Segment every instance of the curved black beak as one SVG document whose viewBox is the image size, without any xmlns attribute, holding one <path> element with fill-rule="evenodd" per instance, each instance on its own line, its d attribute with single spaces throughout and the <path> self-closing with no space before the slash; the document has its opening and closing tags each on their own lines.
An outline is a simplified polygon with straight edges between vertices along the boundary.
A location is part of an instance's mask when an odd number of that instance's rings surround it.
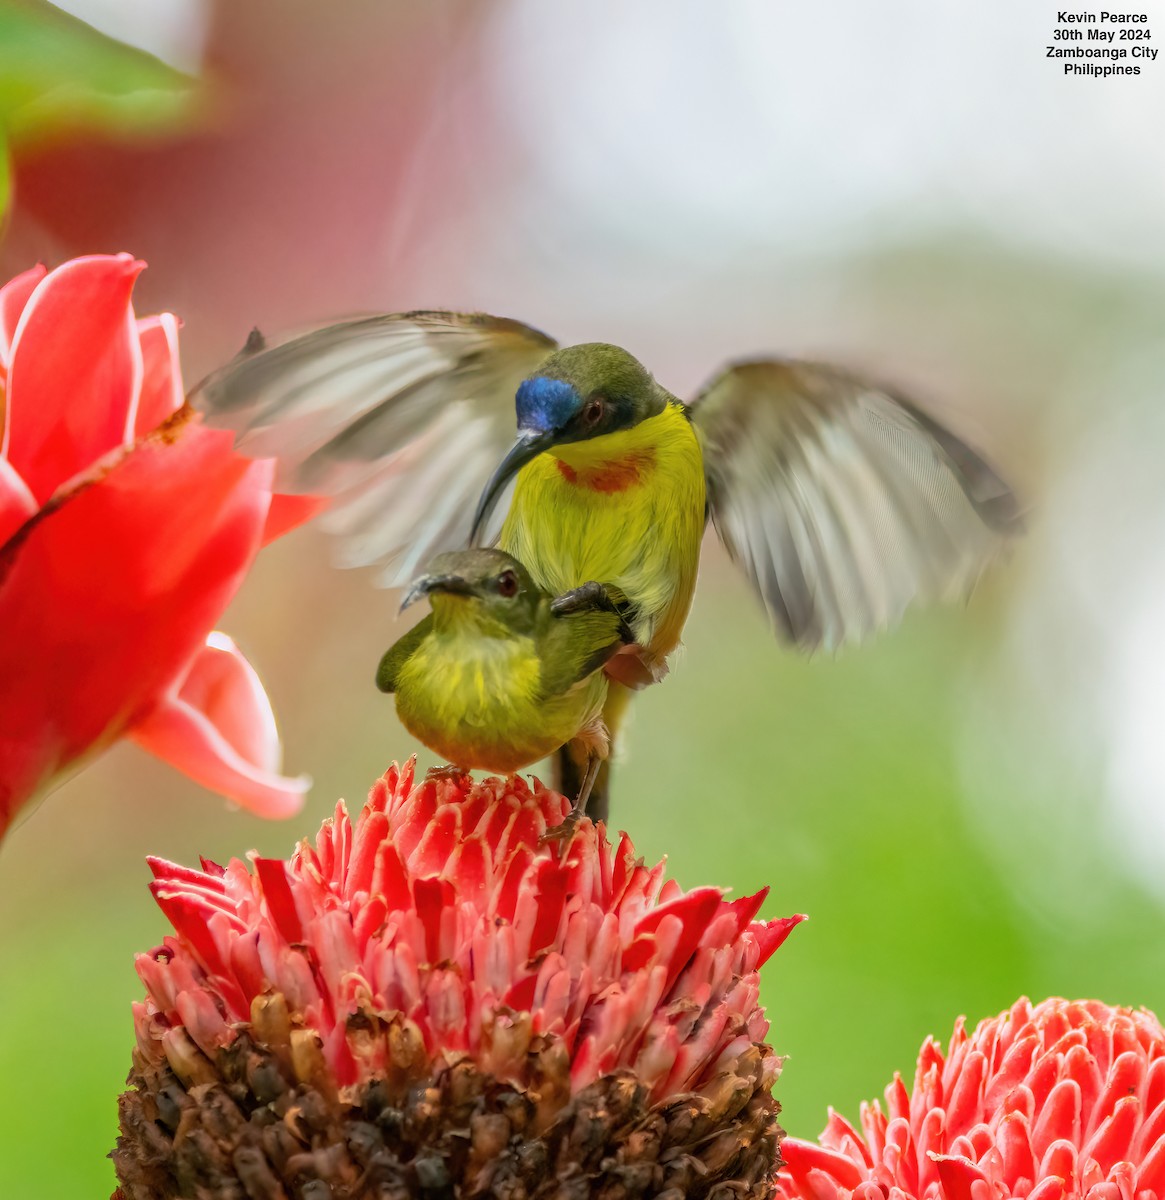
<svg viewBox="0 0 1165 1200">
<path fill-rule="evenodd" d="M 478 547 L 482 528 L 492 512 L 503 489 L 521 468 L 553 444 L 553 434 L 532 430 L 519 431 L 517 439 L 498 466 L 481 494 L 474 517 L 469 542 L 470 547 Z"/>
<path fill-rule="evenodd" d="M 428 574 L 419 577 L 413 582 L 403 598 L 398 612 L 402 612 L 417 600 L 434 592 L 461 595 L 472 595 L 473 589 L 469 582 L 460 576 L 447 574 Z"/>
</svg>

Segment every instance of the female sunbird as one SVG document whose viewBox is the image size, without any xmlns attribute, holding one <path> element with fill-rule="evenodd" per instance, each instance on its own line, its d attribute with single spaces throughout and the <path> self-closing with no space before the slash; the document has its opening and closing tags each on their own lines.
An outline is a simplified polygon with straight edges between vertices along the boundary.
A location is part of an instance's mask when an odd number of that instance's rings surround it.
<svg viewBox="0 0 1165 1200">
<path fill-rule="evenodd" d="M 401 610 L 423 596 L 429 599 L 432 612 L 385 652 L 375 679 L 380 690 L 395 694 L 400 722 L 417 738 L 457 767 L 512 773 L 569 744 L 588 765 L 575 800 L 575 813 L 582 812 L 600 763 L 607 757 L 609 737 L 601 715 L 609 686 L 602 666 L 634 639 L 611 594 L 593 581 L 556 599 L 537 586 L 518 560 L 494 548 L 441 554 L 408 589 Z"/>
<path fill-rule="evenodd" d="M 518 478 L 498 544 L 523 562 L 539 587 L 556 594 L 596 579 L 623 592 L 646 671 L 658 676 L 678 642 L 692 599 L 703 531 L 708 517 L 761 596 L 778 634 L 803 648 L 833 648 L 897 621 L 910 602 L 963 596 L 1022 521 L 1013 491 L 979 455 L 908 400 L 852 373 L 826 365 L 779 359 L 742 362 L 723 368 L 689 405 L 665 390 L 633 356 L 614 345 L 588 344 L 564 348 L 524 324 L 480 314 L 417 312 L 344 321 L 269 348 L 254 334 L 241 355 L 198 387 L 190 400 L 214 422 L 240 430 L 240 449 L 281 459 L 283 487 L 336 496 L 330 524 L 343 536 L 347 565 L 384 564 L 386 584 L 401 586 L 432 553 L 498 534 L 488 522 L 507 484 Z M 628 693 L 613 683 L 604 712 L 613 735 Z M 596 783 L 588 812 L 605 816 L 605 768 Z M 580 764 L 562 756 L 564 791 L 576 780 Z"/>
</svg>

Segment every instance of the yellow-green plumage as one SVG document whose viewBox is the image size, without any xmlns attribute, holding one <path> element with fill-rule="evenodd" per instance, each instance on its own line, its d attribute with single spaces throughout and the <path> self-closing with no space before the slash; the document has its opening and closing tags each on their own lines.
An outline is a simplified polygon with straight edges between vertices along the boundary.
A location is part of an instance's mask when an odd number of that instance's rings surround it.
<svg viewBox="0 0 1165 1200">
<path fill-rule="evenodd" d="M 538 585 L 557 594 L 592 579 L 613 585 L 626 597 L 633 612 L 631 623 L 637 641 L 659 662 L 677 646 L 693 597 L 705 517 L 705 476 L 700 448 L 690 422 L 679 404 L 668 403 L 660 413 L 631 427 L 585 441 L 558 446 L 534 459 L 519 473 L 511 506 L 500 537 L 500 546 L 524 563 Z"/>
<path fill-rule="evenodd" d="M 706 516 L 755 587 L 779 635 L 804 649 L 835 648 L 895 623 L 912 602 L 962 597 L 1023 524 L 1017 498 L 991 465 L 912 401 L 864 377 L 823 364 L 784 359 L 741 360 L 722 370 L 685 406 L 625 350 L 599 342 L 563 347 L 530 326 L 484 314 L 414 312 L 348 320 L 271 347 L 252 337 L 240 358 L 196 387 L 190 401 L 213 421 L 238 429 L 247 453 L 279 457 L 281 481 L 336 498 L 331 516 L 349 565 L 380 564 L 387 584 L 402 585 L 438 550 L 492 540 L 491 515 L 511 481 L 515 494 L 498 543 L 526 563 L 536 583 L 553 594 L 593 580 L 620 588 L 628 601 L 625 617 L 642 648 L 610 661 L 605 723 L 614 732 L 632 686 L 659 678 L 680 636 L 691 603 Z M 534 701 L 529 648 L 510 646 L 503 666 L 497 655 L 457 672 L 458 705 L 514 676 L 505 722 L 516 743 L 519 715 L 546 706 Z M 438 696 L 425 708 L 430 738 L 452 723 L 471 731 L 477 718 Z M 589 810 L 604 815 L 606 783 L 600 770 Z M 576 755 L 558 756 L 565 791 L 572 786 Z M 460 662 L 465 649 L 450 641 L 444 653 Z M 466 752 L 482 753 L 477 741 L 463 732 Z"/>
<path fill-rule="evenodd" d="M 382 659 L 377 681 L 382 690 L 395 692 L 399 719 L 411 733 L 454 765 L 510 773 L 532 763 L 574 740 L 584 751 L 605 754 L 607 742 L 600 718 L 608 687 L 601 666 L 630 636 L 619 614 L 608 607 L 583 607 L 556 614 L 549 594 L 538 588 L 517 562 L 499 551 L 473 551 L 440 556 L 420 582 L 434 611 L 394 645 Z M 498 594 L 497 580 L 507 574 L 518 579 L 518 590 L 511 597 Z"/>
<path fill-rule="evenodd" d="M 559 441 L 522 467 L 498 544 L 523 561 L 539 585 L 557 592 L 595 578 L 616 587 L 628 600 L 630 625 L 650 675 L 661 678 L 669 654 L 677 647 L 693 599 L 706 514 L 706 474 L 700 445 L 685 408 L 658 385 L 627 352 L 602 344 L 568 348 L 552 357 L 548 378 L 565 383 L 581 401 L 580 420 L 585 420 L 587 397 L 598 398 L 610 430 Z M 603 711 L 604 724 L 614 739 L 631 698 L 628 689 L 612 679 Z M 560 787 L 572 790 L 582 764 L 573 749 L 559 759 Z M 595 785 L 595 813 L 606 814 L 606 762 Z"/>
</svg>

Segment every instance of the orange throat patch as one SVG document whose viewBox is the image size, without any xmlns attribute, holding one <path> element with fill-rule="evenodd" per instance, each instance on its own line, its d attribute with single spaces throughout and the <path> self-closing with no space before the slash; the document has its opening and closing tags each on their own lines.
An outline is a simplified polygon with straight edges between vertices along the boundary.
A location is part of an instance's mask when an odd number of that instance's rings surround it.
<svg viewBox="0 0 1165 1200">
<path fill-rule="evenodd" d="M 621 492 L 638 485 L 655 466 L 655 451 L 649 447 L 631 453 L 622 458 L 602 463 L 595 466 L 576 469 L 560 459 L 556 460 L 559 472 L 568 483 L 594 491 L 608 494 Z"/>
</svg>

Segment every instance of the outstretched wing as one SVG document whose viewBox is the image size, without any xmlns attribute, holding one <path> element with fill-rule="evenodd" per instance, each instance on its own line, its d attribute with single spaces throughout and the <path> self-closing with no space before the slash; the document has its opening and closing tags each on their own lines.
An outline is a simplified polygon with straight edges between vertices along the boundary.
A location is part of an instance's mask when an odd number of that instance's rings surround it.
<svg viewBox="0 0 1165 1200">
<path fill-rule="evenodd" d="M 910 402 L 856 376 L 827 366 L 795 361 L 764 360 L 731 365 L 707 386 L 689 409 L 704 452 L 711 517 L 730 555 L 750 575 L 780 635 L 807 649 L 839 646 L 897 621 L 910 603 L 964 596 L 1009 536 L 1022 531 L 1017 497 L 978 454 Z"/>
<path fill-rule="evenodd" d="M 431 631 L 433 624 L 433 614 L 430 612 L 393 644 L 382 657 L 378 666 L 376 677 L 376 684 L 379 690 L 386 693 L 394 693 L 397 689 L 400 672 Z"/>
<path fill-rule="evenodd" d="M 238 431 L 238 448 L 255 457 L 275 457 L 279 463 L 278 485 L 286 490 L 327 495 L 335 499 L 322 523 L 342 537 L 340 559 L 344 566 L 383 565 L 385 585 L 403 586 L 432 555 L 465 545 L 477 497 L 514 438 L 514 391 L 557 345 L 552 339 L 516 321 L 479 314 L 415 312 L 354 319 L 323 327 L 273 346 L 254 333 L 241 355 L 195 387 L 188 400 L 212 424 Z"/>
</svg>

